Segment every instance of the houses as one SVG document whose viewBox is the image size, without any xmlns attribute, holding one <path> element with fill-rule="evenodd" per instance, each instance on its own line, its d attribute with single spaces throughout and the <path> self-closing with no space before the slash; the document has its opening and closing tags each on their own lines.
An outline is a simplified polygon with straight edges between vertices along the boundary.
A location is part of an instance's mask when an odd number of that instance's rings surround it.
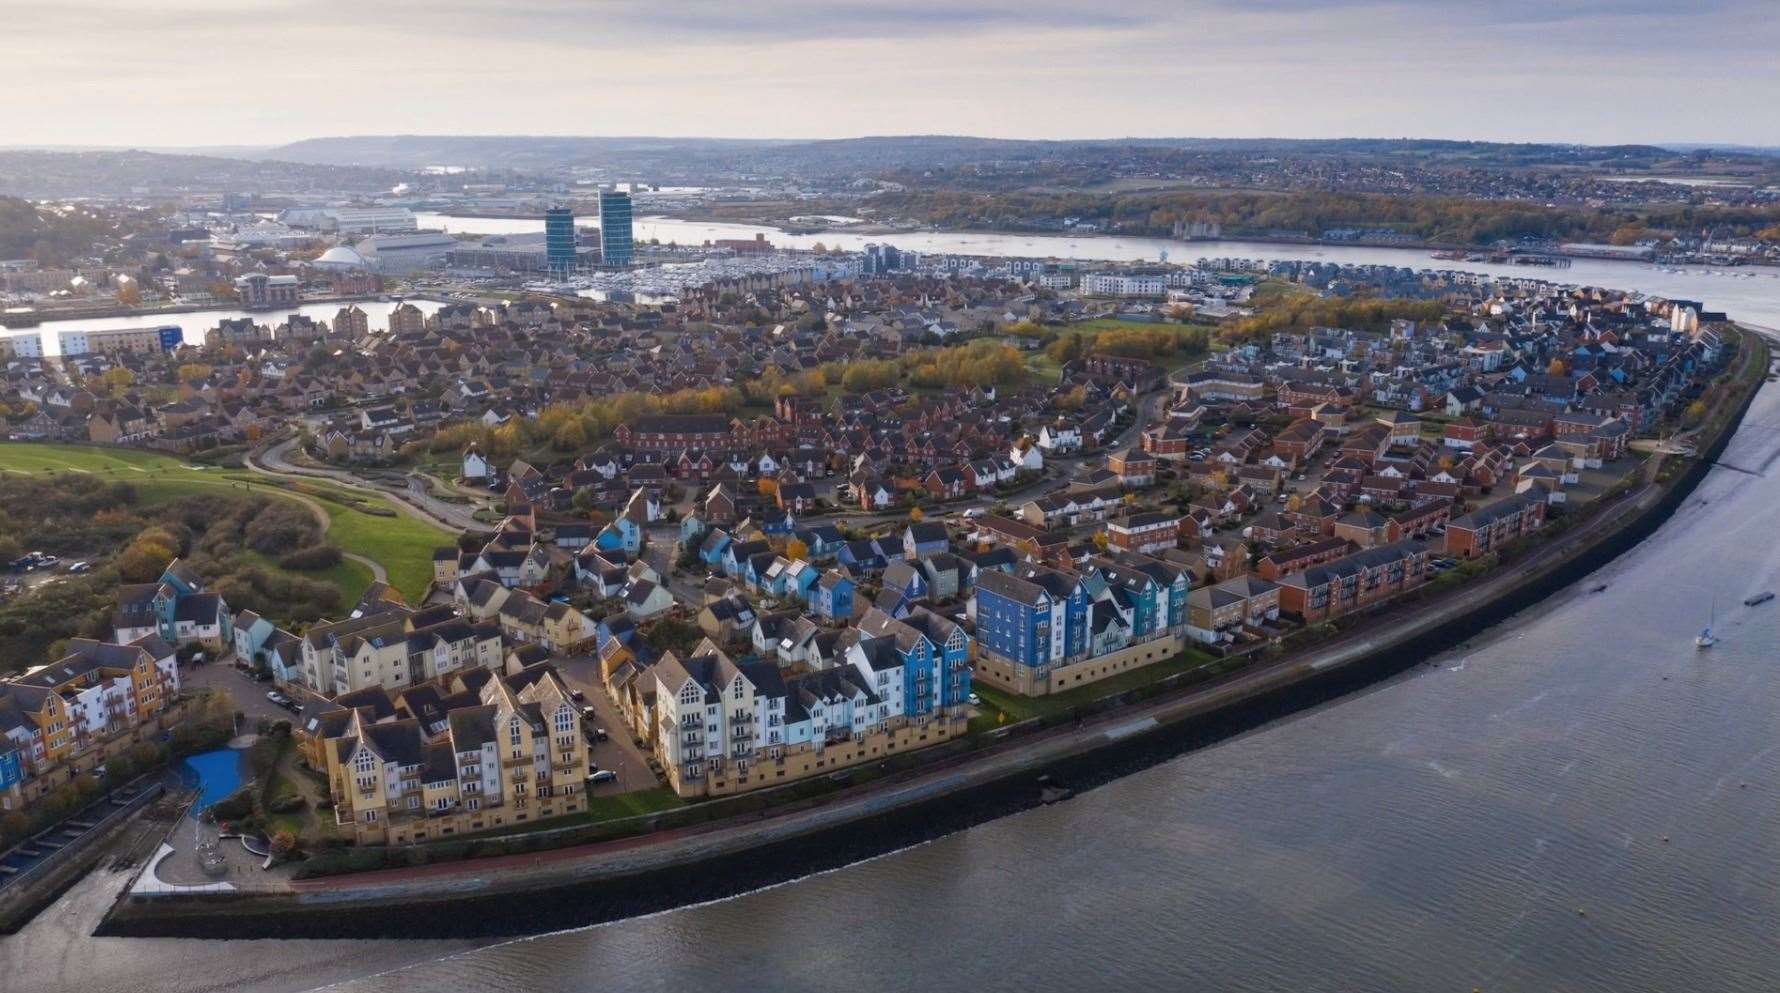
<svg viewBox="0 0 1780 993">
<path fill-rule="evenodd" d="M 1507 498 L 1453 519 L 1447 524 L 1444 542 L 1446 554 L 1461 558 L 1473 558 L 1491 553 L 1516 540 L 1534 534 L 1545 521 L 1548 503 L 1544 492 L 1530 491 Z"/>
<path fill-rule="evenodd" d="M 1362 549 L 1318 565 L 1284 575 L 1277 580 L 1280 612 L 1306 624 L 1343 615 L 1383 601 L 1420 585 L 1427 580 L 1429 553 L 1425 546 L 1412 542 L 1399 542 L 1373 548 Z"/>
<path fill-rule="evenodd" d="M 835 622 L 850 620 L 854 614 L 854 583 L 849 577 L 835 569 L 829 569 L 823 573 L 814 586 L 809 597 L 809 606 L 812 613 L 826 621 Z"/>
<path fill-rule="evenodd" d="M 119 589 L 112 620 L 114 641 L 126 644 L 153 634 L 174 645 L 198 644 L 213 651 L 223 651 L 233 645 L 232 617 L 227 604 L 218 593 L 204 591 L 202 582 L 182 560 L 173 560 L 155 583 L 125 585 Z"/>
<path fill-rule="evenodd" d="M 338 621 L 317 623 L 303 634 L 300 647 L 302 683 L 312 691 L 331 697 L 371 687 L 395 690 L 473 669 L 495 670 L 502 665 L 504 643 L 501 625 L 490 620 L 460 617 L 450 608 L 415 609 L 393 604 L 387 609 Z"/>
<path fill-rule="evenodd" d="M 1177 514 L 1163 511 L 1147 511 L 1111 518 L 1105 523 L 1108 546 L 1126 551 L 1152 555 L 1176 546 L 1180 536 L 1181 517 Z"/>
<path fill-rule="evenodd" d="M 1280 586 L 1265 579 L 1251 575 L 1236 577 L 1223 582 L 1189 591 L 1186 601 L 1187 622 L 1186 635 L 1194 641 L 1207 644 L 1234 642 L 1244 627 L 1260 627 L 1278 619 L 1280 604 Z"/>
<path fill-rule="evenodd" d="M 343 714 L 344 721 L 327 722 L 328 710 L 312 718 L 318 730 L 339 722 L 339 729 L 318 734 L 336 824 L 358 844 L 407 844 L 494 829 L 509 828 L 585 811 L 588 749 L 579 708 L 555 671 L 546 664 L 511 675 L 489 675 L 473 681 L 458 677 L 423 715 L 378 717 L 374 706 L 347 708 L 334 703 L 331 714 Z"/>
<path fill-rule="evenodd" d="M 653 746 L 671 788 L 684 797 L 725 795 L 805 778 L 946 740 L 964 732 L 969 681 L 968 648 L 960 631 L 956 669 L 912 681 L 908 673 L 910 662 L 934 658 L 930 638 L 923 630 L 886 620 L 899 628 L 864 637 L 848 649 L 845 661 L 830 667 L 788 674 L 773 662 L 738 663 L 707 641 L 685 659 L 667 652 L 648 672 L 655 704 Z M 910 716 L 911 697 L 930 699 L 936 685 L 944 685 L 942 700 L 955 700 Z"/>
<path fill-rule="evenodd" d="M 70 639 L 61 658 L 0 681 L 0 754 L 6 754 L 8 774 L 0 779 L 0 812 L 23 811 L 49 791 L 68 782 L 75 771 L 90 769 L 128 746 L 150 740 L 163 729 L 163 721 L 176 703 L 181 687 L 173 645 L 153 634 L 125 643 L 107 643 L 84 638 Z"/>
</svg>

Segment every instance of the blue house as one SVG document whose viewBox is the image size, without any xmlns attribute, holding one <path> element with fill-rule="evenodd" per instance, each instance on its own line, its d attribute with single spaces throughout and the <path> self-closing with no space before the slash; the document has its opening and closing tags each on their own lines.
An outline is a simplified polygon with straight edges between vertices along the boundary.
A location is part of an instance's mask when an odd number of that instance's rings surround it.
<svg viewBox="0 0 1780 993">
<path fill-rule="evenodd" d="M 626 516 L 620 516 L 605 526 L 596 537 L 594 543 L 595 547 L 605 552 L 622 551 L 628 556 L 634 556 L 641 550 L 642 529 L 635 521 Z"/>
<path fill-rule="evenodd" d="M 822 524 L 812 527 L 803 527 L 795 530 L 794 535 L 806 548 L 808 558 L 812 561 L 823 561 L 834 557 L 847 542 L 834 524 Z"/>
<path fill-rule="evenodd" d="M 778 536 L 788 536 L 792 534 L 796 526 L 794 518 L 789 512 L 770 508 L 764 512 L 764 514 L 759 524 L 761 531 L 767 535 Z"/>
<path fill-rule="evenodd" d="M 747 564 L 749 559 L 762 553 L 770 553 L 770 546 L 767 541 L 760 539 L 744 542 L 731 541 L 722 552 L 721 566 L 724 574 L 733 578 L 741 578 L 752 584 L 755 580 L 747 574 Z"/>
<path fill-rule="evenodd" d="M 1078 579 L 1047 569 L 1031 569 L 1018 576 L 989 570 L 978 574 L 974 595 L 978 640 L 986 651 L 1021 666 L 1033 668 L 1048 667 L 1085 654 L 1087 647 L 1087 621 L 1089 600 L 1086 589 Z"/>
<path fill-rule="evenodd" d="M 874 572 L 885 567 L 887 559 L 877 542 L 871 538 L 846 542 L 837 552 L 837 561 L 857 574 Z"/>
<path fill-rule="evenodd" d="M 216 649 L 227 650 L 234 645 L 233 623 L 227 604 L 218 593 L 204 591 L 201 582 L 184 562 L 175 558 L 156 582 L 126 585 L 119 588 L 112 624 L 116 642 L 123 644 L 153 634 L 174 645 L 201 643 Z"/>
<path fill-rule="evenodd" d="M 877 609 L 870 610 L 858 623 L 860 630 L 868 635 L 892 638 L 902 663 L 904 686 L 904 713 L 910 717 L 920 717 L 966 703 L 970 692 L 969 637 L 961 626 L 923 608 L 917 608 L 905 618 L 892 618 Z"/>
<path fill-rule="evenodd" d="M 913 605 L 927 597 L 929 589 L 928 580 L 922 569 L 915 563 L 904 561 L 889 563 L 883 573 L 881 591 L 875 604 L 893 619 L 905 616 Z"/>
<path fill-rule="evenodd" d="M 708 567 L 721 569 L 725 552 L 732 542 L 728 533 L 719 528 L 712 528 L 704 536 L 699 547 L 698 554 L 699 560 Z"/>
<path fill-rule="evenodd" d="M 823 574 L 812 587 L 808 600 L 811 613 L 828 621 L 845 621 L 853 616 L 854 584 L 852 580 L 837 570 L 831 569 Z"/>
<path fill-rule="evenodd" d="M 678 541 L 688 544 L 701 540 L 707 530 L 706 523 L 695 513 L 690 513 L 680 521 Z"/>
<path fill-rule="evenodd" d="M 797 559 L 792 561 L 785 571 L 783 595 L 808 600 L 821 574 L 819 569 L 805 560 Z"/>
</svg>

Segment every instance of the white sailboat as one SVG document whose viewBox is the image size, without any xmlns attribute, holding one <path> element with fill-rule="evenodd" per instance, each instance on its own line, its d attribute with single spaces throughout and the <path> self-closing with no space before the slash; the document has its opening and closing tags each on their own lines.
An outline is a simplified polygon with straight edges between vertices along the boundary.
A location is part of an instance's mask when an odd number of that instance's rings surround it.
<svg viewBox="0 0 1780 993">
<path fill-rule="evenodd" d="M 1715 595 L 1714 595 L 1707 625 L 1695 639 L 1696 649 L 1706 649 L 1714 646 L 1718 642 L 1712 631 L 1712 623 L 1715 619 Z"/>
</svg>

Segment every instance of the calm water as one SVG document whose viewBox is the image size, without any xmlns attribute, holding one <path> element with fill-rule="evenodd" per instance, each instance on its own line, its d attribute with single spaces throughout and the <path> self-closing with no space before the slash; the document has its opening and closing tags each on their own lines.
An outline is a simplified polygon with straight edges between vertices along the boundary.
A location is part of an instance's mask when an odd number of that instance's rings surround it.
<svg viewBox="0 0 1780 993">
<path fill-rule="evenodd" d="M 88 938 L 119 877 L 93 876 L 19 935 L 0 940 L 3 988 L 38 991 L 232 990 L 275 993 L 328 986 L 354 993 L 492 991 L 951 989 L 1070 991 L 1086 989 L 1583 991 L 1774 990 L 1780 951 L 1771 938 L 1780 910 L 1780 754 L 1780 603 L 1745 609 L 1742 597 L 1780 585 L 1780 390 L 1764 389 L 1724 460 L 1765 475 L 1715 471 L 1681 513 L 1639 549 L 1509 625 L 1381 686 L 1048 806 L 858 865 L 721 902 L 609 925 L 480 947 L 464 942 L 216 942 Z M 1690 645 L 1716 593 L 1720 647 L 1701 654 Z"/>
</svg>

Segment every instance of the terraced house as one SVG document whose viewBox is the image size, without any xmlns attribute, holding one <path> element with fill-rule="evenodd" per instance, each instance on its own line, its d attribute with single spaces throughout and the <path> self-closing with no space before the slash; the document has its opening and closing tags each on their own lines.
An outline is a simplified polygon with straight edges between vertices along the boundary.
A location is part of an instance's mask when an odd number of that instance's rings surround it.
<svg viewBox="0 0 1780 993">
<path fill-rule="evenodd" d="M 1346 614 L 1384 600 L 1420 585 L 1427 580 L 1429 554 L 1426 546 L 1407 541 L 1357 551 L 1326 563 L 1279 577 L 1279 611 L 1307 623 L 1314 622 Z"/>
<path fill-rule="evenodd" d="M 111 753 L 159 734 L 162 718 L 176 702 L 180 685 L 173 646 L 152 634 L 127 645 L 73 638 L 64 657 L 0 683 L 0 762 L 7 771 L 0 778 L 0 811 L 20 810 L 79 773 L 103 763 Z"/>
<path fill-rule="evenodd" d="M 671 788 L 685 797 L 727 795 L 829 772 L 947 740 L 965 732 L 969 683 L 969 638 L 959 627 L 936 617 L 917 626 L 880 616 L 877 635 L 866 633 L 848 648 L 844 660 L 832 667 L 802 672 L 782 670 L 772 662 L 736 662 L 706 639 L 685 659 L 666 652 L 646 673 L 653 686 L 653 743 Z"/>
<path fill-rule="evenodd" d="M 471 668 L 498 669 L 502 663 L 502 631 L 498 624 L 458 617 L 449 606 L 416 610 L 392 603 L 379 612 L 335 622 L 315 624 L 301 639 L 302 679 L 311 690 L 331 697 L 374 686 L 395 689 L 432 680 Z"/>
<path fill-rule="evenodd" d="M 337 736 L 326 737 L 322 746 L 337 824 L 359 844 L 406 844 L 578 813 L 586 809 L 587 745 L 580 713 L 559 676 L 545 663 L 513 675 L 485 677 L 473 704 L 448 709 L 438 721 L 396 716 L 380 719 L 371 707 L 353 709 Z"/>
<path fill-rule="evenodd" d="M 987 571 L 979 575 L 970 607 L 980 648 L 974 674 L 994 686 L 1023 695 L 1038 696 L 1073 688 L 1172 657 L 1183 648 L 1186 573 L 1147 556 L 1120 553 L 1091 559 L 1080 574 L 1036 566 L 1024 566 L 1011 573 Z"/>
</svg>

